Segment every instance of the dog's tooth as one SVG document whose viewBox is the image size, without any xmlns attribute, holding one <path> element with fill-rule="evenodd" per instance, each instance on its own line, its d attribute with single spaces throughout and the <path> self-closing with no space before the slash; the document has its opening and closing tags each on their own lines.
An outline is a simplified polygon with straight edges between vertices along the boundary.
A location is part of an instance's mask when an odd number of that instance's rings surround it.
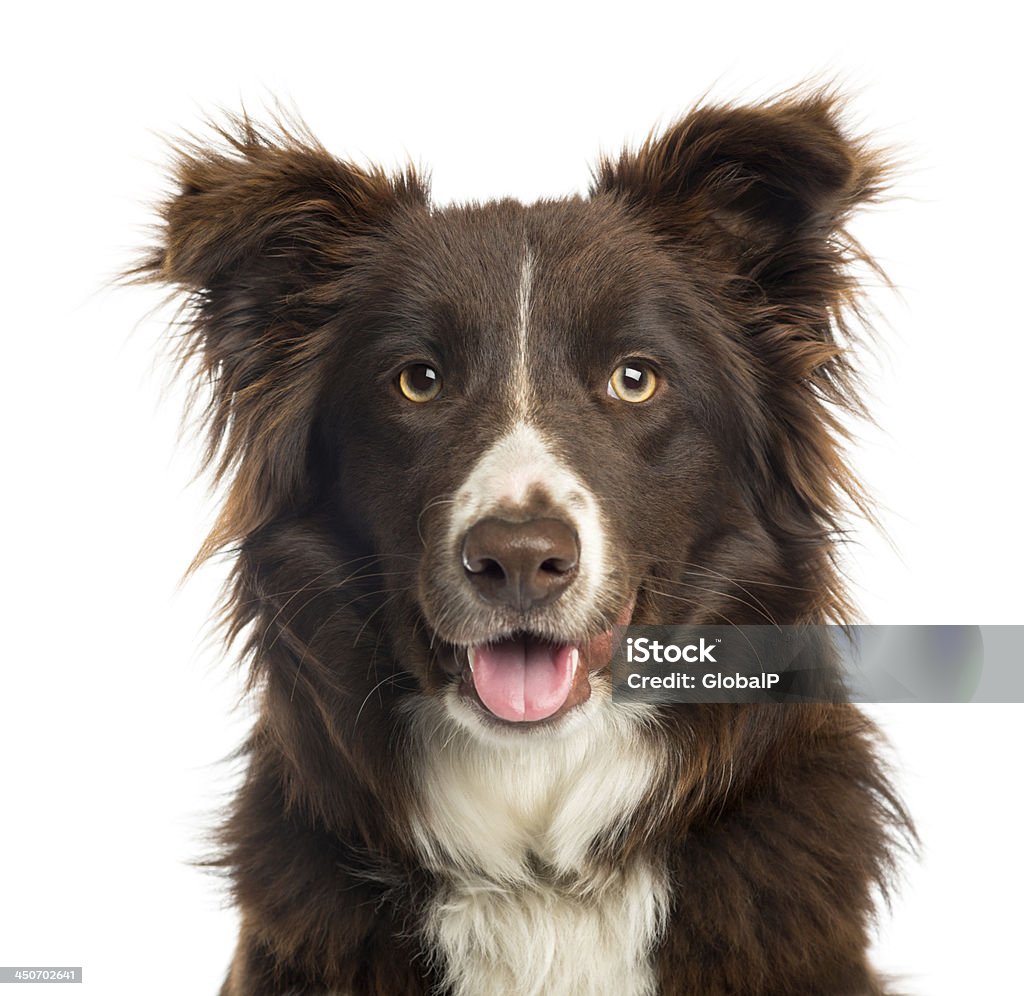
<svg viewBox="0 0 1024 996">
<path fill-rule="evenodd" d="M 571 673 L 571 679 L 574 679 L 578 668 L 580 656 L 580 652 L 577 647 L 573 647 L 570 657 Z"/>
</svg>

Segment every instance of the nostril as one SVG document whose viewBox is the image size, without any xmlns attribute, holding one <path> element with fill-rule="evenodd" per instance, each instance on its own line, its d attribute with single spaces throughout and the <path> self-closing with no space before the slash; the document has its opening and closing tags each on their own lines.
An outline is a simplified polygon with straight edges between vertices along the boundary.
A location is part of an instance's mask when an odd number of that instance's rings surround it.
<svg viewBox="0 0 1024 996">
<path fill-rule="evenodd" d="M 576 561 L 565 558 L 549 558 L 540 565 L 540 569 L 546 573 L 559 575 L 568 573 L 576 568 Z"/>
<path fill-rule="evenodd" d="M 501 581 L 505 576 L 505 571 L 501 564 L 497 560 L 490 558 L 475 558 L 471 560 L 464 556 L 463 560 L 464 566 L 467 571 L 474 575 L 481 575 L 482 577 Z"/>
</svg>

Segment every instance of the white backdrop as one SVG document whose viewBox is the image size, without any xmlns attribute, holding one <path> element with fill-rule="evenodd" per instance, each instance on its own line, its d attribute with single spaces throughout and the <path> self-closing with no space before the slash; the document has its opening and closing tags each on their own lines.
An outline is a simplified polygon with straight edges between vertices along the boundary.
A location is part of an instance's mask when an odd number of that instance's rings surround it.
<svg viewBox="0 0 1024 996">
<path fill-rule="evenodd" d="M 104 287 L 140 243 L 163 183 L 161 132 L 177 134 L 217 107 L 258 109 L 274 94 L 296 105 L 330 149 L 347 157 L 396 165 L 410 158 L 432 168 L 436 200 L 555 195 L 584 189 L 595 153 L 638 139 L 701 95 L 757 99 L 808 77 L 838 77 L 852 94 L 853 121 L 901 148 L 909 165 L 892 202 L 855 228 L 902 291 L 873 295 L 883 319 L 878 357 L 867 364 L 879 429 L 860 428 L 853 460 L 878 498 L 892 544 L 864 529 L 846 559 L 866 621 L 878 623 L 1022 623 L 1020 495 L 1022 321 L 1018 301 L 1021 219 L 1018 36 L 990 2 L 955 8 L 865 2 L 855 10 L 817 3 L 716 6 L 713 15 L 643 0 L 627 4 L 412 5 L 210 4 L 188 0 L 171 5 L 66 4 L 7 14 L 3 58 L 3 446 L 3 638 L 0 662 L 0 964 L 83 965 L 88 993 L 215 993 L 230 955 L 235 925 L 216 882 L 187 863 L 203 854 L 202 832 L 235 777 L 226 757 L 246 729 L 245 709 L 232 713 L 240 682 L 202 632 L 221 578 L 213 566 L 178 590 L 175 585 L 211 521 L 211 504 L 191 481 L 197 447 L 176 437 L 182 394 L 158 356 L 164 319 L 156 293 Z M 1021 993 L 1020 962 L 1020 705 L 876 707 L 894 747 L 899 779 L 924 839 L 924 860 L 908 865 L 903 891 L 880 925 L 877 961 L 920 994 Z"/>
</svg>

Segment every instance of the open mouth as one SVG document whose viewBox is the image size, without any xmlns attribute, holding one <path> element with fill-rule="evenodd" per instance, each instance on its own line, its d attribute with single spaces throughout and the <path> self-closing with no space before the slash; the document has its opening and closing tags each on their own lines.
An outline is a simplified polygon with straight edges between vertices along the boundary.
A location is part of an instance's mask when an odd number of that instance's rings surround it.
<svg viewBox="0 0 1024 996">
<path fill-rule="evenodd" d="M 591 692 L 590 676 L 608 666 L 614 650 L 615 630 L 611 629 L 594 638 L 582 643 L 556 642 L 524 631 L 468 647 L 459 692 L 474 700 L 489 716 L 506 723 L 532 724 L 552 721 L 589 699 Z M 633 600 L 616 621 L 616 625 L 627 625 L 632 615 Z"/>
<path fill-rule="evenodd" d="M 469 647 L 468 662 L 472 686 L 482 706 L 495 717 L 508 722 L 535 722 L 548 719 L 567 706 L 571 696 L 582 702 L 576 687 L 580 661 L 580 649 L 575 645 L 543 641 L 525 634 Z M 585 697 L 590 697 L 588 680 Z"/>
</svg>

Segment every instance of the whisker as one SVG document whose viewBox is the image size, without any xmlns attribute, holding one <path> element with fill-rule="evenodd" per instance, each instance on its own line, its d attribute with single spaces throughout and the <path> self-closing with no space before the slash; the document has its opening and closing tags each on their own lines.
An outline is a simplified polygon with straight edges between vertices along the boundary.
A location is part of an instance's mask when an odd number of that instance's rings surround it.
<svg viewBox="0 0 1024 996">
<path fill-rule="evenodd" d="M 650 588 L 651 583 L 666 583 L 680 585 L 734 600 L 746 606 L 761 615 L 772 626 L 779 626 L 776 621 L 762 605 L 757 605 L 736 595 L 684 581 L 671 579 L 645 577 L 636 579 L 642 586 Z M 674 597 L 665 592 L 657 592 L 666 597 Z M 694 600 L 694 604 L 701 604 Z"/>
<path fill-rule="evenodd" d="M 376 691 L 389 681 L 395 681 L 399 676 L 398 672 L 386 676 L 373 686 L 364 698 L 358 710 L 354 720 L 352 729 L 354 734 L 357 728 L 360 717 L 371 696 Z"/>
<path fill-rule="evenodd" d="M 332 583 L 316 592 L 292 613 L 285 628 L 289 627 L 294 619 L 319 597 L 341 590 L 347 584 L 354 580 L 363 581 L 381 577 L 401 576 L 413 573 L 409 571 L 395 572 L 379 572 L 371 574 L 360 573 L 373 565 L 369 564 L 340 581 Z M 305 585 L 282 606 L 268 625 L 273 626 L 287 606 L 296 596 L 329 572 L 324 572 Z M 272 650 L 276 637 L 265 648 L 261 647 L 261 652 Z M 365 596 L 357 596 L 357 599 Z"/>
<path fill-rule="evenodd" d="M 353 641 L 353 647 L 357 646 L 360 638 L 374 616 L 392 602 L 396 597 L 411 589 L 405 588 L 396 591 L 381 603 L 382 604 L 372 611 L 364 622 Z"/>
<path fill-rule="evenodd" d="M 684 567 L 705 571 L 737 584 L 741 583 L 799 591 L 811 592 L 816 590 L 808 587 L 768 581 L 758 578 L 733 577 L 714 570 L 705 564 L 676 558 L 667 558 L 660 553 L 648 551 L 640 551 L 641 555 L 647 557 L 653 561 L 671 566 Z"/>
<path fill-rule="evenodd" d="M 320 633 L 344 610 L 365 597 L 376 596 L 383 594 L 381 590 L 358 596 L 341 605 L 334 607 L 319 624 L 308 641 L 303 641 L 305 649 L 297 664 L 290 697 L 293 697 L 303 662 L 306 656 L 306 651 L 314 645 Z M 412 589 L 407 587 L 396 590 L 387 601 Z M 316 659 L 315 655 L 310 653 L 311 658 Z"/>
<path fill-rule="evenodd" d="M 421 530 L 422 517 L 431 509 L 440 505 L 447 504 L 454 504 L 456 499 L 443 495 L 428 501 L 417 517 L 416 522 L 416 526 L 417 534 L 423 546 L 427 545 Z"/>
<path fill-rule="evenodd" d="M 293 593 L 289 597 L 279 608 L 264 630 L 264 635 L 274 626 L 280 616 L 292 601 L 300 594 L 322 578 L 333 572 L 346 569 L 337 565 L 332 565 L 309 580 Z M 372 561 L 378 559 L 374 557 L 360 557 L 349 562 L 345 566 L 368 559 Z M 271 648 L 263 646 L 263 640 L 257 652 L 261 654 Z"/>
</svg>

